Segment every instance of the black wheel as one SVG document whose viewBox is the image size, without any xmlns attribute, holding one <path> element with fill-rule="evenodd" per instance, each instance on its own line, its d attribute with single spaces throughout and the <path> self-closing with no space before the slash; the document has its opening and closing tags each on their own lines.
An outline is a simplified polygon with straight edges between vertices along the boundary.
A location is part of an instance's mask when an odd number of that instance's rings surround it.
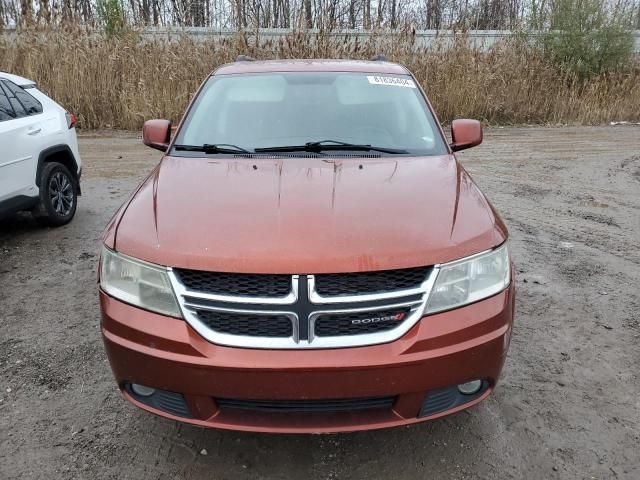
<svg viewBox="0 0 640 480">
<path fill-rule="evenodd" d="M 40 203 L 34 212 L 34 215 L 38 221 L 46 225 L 55 227 L 64 225 L 70 222 L 75 214 L 77 206 L 77 186 L 74 178 L 67 168 L 63 165 L 55 162 L 45 164 L 40 176 Z"/>
</svg>

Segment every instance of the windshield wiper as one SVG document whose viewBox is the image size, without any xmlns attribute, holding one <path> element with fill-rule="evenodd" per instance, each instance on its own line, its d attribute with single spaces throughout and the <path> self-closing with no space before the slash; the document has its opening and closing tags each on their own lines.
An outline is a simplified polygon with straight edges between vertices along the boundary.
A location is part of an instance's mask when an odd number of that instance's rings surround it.
<svg viewBox="0 0 640 480">
<path fill-rule="evenodd" d="M 199 146 L 197 145 L 183 145 L 179 144 L 173 146 L 174 149 L 180 151 L 184 151 L 203 152 L 207 154 L 216 154 L 220 153 L 225 154 L 235 154 L 239 153 L 250 154 L 253 153 L 236 145 L 226 144 L 204 144 Z"/>
<path fill-rule="evenodd" d="M 308 142 L 303 145 L 297 145 L 257 148 L 255 150 L 256 153 L 284 152 L 291 152 L 302 151 L 311 152 L 334 151 L 374 151 L 391 154 L 405 154 L 410 153 L 406 150 L 389 148 L 360 144 L 355 144 L 331 140 L 321 140 L 323 141 Z"/>
</svg>

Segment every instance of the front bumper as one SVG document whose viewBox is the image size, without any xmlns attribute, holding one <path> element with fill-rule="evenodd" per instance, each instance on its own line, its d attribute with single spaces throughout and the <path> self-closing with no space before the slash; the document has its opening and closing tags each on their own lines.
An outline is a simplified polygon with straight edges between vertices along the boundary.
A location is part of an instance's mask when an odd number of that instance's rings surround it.
<svg viewBox="0 0 640 480">
<path fill-rule="evenodd" d="M 363 347 L 319 350 L 265 350 L 223 347 L 207 342 L 184 321 L 151 313 L 115 300 L 101 291 L 102 331 L 106 349 L 114 375 L 124 397 L 141 408 L 163 416 L 201 426 L 237 430 L 291 433 L 353 431 L 404 425 L 439 417 L 470 407 L 488 396 L 497 383 L 509 345 L 514 311 L 514 281 L 508 289 L 488 299 L 457 309 L 425 317 L 400 339 L 390 343 Z M 299 401 L 304 400 L 351 399 L 394 396 L 391 408 L 346 411 L 280 412 L 218 407 L 216 399 Z M 459 401 L 440 411 L 424 410 L 424 405 L 449 387 L 476 379 L 484 380 L 482 391 L 461 405 Z M 130 389 L 131 382 L 163 390 L 184 403 L 185 410 L 166 408 L 137 396 Z"/>
</svg>

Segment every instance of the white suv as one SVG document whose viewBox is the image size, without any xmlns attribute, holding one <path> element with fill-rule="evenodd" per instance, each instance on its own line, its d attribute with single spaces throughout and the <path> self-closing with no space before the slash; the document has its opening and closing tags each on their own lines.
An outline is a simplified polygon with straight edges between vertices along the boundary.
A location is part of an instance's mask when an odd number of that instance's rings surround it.
<svg viewBox="0 0 640 480">
<path fill-rule="evenodd" d="M 34 82 L 18 76 L 0 72 L 0 217 L 22 210 L 30 210 L 37 219 L 50 226 L 59 226 L 68 223 L 74 216 L 80 191 L 81 162 L 78 150 L 74 116 L 37 89 Z"/>
</svg>

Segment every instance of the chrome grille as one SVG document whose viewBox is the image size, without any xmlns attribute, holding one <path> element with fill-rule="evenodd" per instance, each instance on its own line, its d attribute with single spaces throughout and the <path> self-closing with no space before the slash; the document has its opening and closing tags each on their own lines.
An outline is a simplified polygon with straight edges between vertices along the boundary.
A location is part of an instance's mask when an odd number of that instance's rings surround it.
<svg viewBox="0 0 640 480">
<path fill-rule="evenodd" d="M 437 274 L 438 267 L 420 268 L 351 274 L 291 275 L 230 274 L 178 269 L 169 269 L 169 275 L 185 319 L 203 337 L 215 344 L 251 348 L 288 349 L 313 348 L 334 348 L 378 344 L 392 341 L 403 335 L 420 319 Z M 238 285 L 242 286 L 241 290 L 233 290 Z M 400 315 L 393 319 L 386 317 Z"/>
</svg>

